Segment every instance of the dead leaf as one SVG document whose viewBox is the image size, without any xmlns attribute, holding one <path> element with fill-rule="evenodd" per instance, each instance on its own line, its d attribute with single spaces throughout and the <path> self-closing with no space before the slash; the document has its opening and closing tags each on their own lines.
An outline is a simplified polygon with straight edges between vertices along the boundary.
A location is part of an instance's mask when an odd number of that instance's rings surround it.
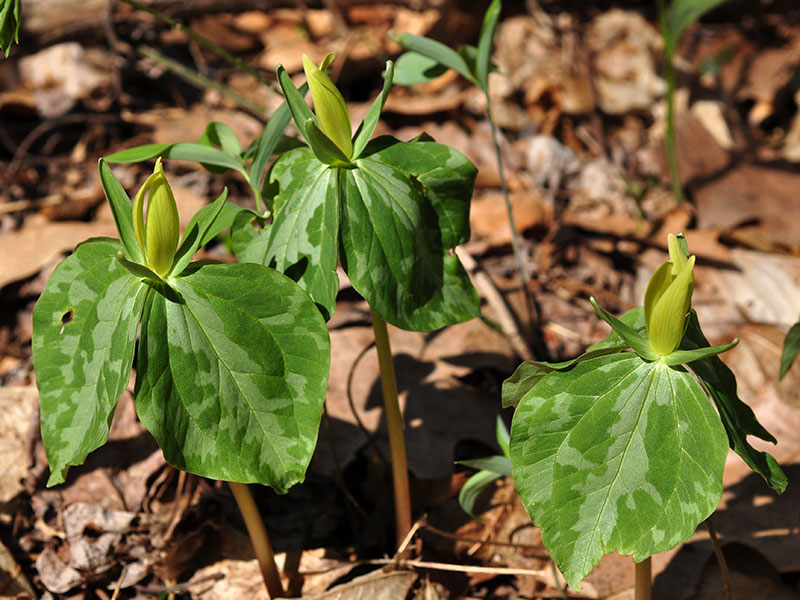
<svg viewBox="0 0 800 600">
<path fill-rule="evenodd" d="M 33 589 L 22 571 L 21 567 L 17 564 L 13 557 L 6 547 L 0 541 L 0 598 L 34 598 L 35 596 Z"/>
<path fill-rule="evenodd" d="M 19 63 L 20 75 L 25 84 L 33 89 L 38 112 L 44 117 L 51 118 L 65 114 L 80 100 L 86 99 L 96 91 L 109 86 L 111 80 L 109 68 L 110 61 L 106 55 L 97 49 L 87 50 L 77 42 L 63 42 L 49 47 L 37 53 L 22 58 Z"/>
<path fill-rule="evenodd" d="M 419 576 L 415 572 L 397 570 L 390 572 L 377 571 L 355 578 L 351 582 L 340 585 L 323 594 L 308 596 L 303 596 L 303 600 L 404 600 Z"/>
<path fill-rule="evenodd" d="M 800 196 L 797 192 L 800 187 L 800 174 L 766 167 L 744 164 L 724 174 L 720 177 L 695 191 L 694 198 L 697 209 L 698 229 L 718 229 L 729 231 L 749 222 L 758 222 L 758 228 L 768 240 L 775 244 L 800 252 L 800 230 L 794 221 L 786 216 L 800 213 Z"/>
<path fill-rule="evenodd" d="M 663 95 L 666 89 L 665 82 L 656 73 L 653 55 L 661 50 L 661 36 L 640 13 L 616 9 L 601 14 L 592 21 L 586 35 L 586 43 L 594 55 L 592 62 L 594 72 L 593 79 L 600 108 L 608 114 L 622 114 L 635 110 L 648 110 L 655 100 Z"/>
<path fill-rule="evenodd" d="M 114 236 L 116 231 L 114 224 L 102 223 L 51 222 L 41 217 L 34 215 L 26 221 L 23 227 L 17 231 L 5 232 L 0 238 L 0 256 L 6 257 L 0 264 L 0 288 L 10 283 L 30 276 L 36 273 L 44 266 L 55 260 L 62 252 L 71 250 L 79 243 L 91 237 Z"/>
<path fill-rule="evenodd" d="M 83 579 L 79 571 L 68 565 L 48 544 L 36 559 L 35 566 L 44 587 L 51 592 L 59 594 L 63 594 L 68 592 L 82 583 Z"/>
<path fill-rule="evenodd" d="M 23 490 L 22 482 L 26 476 L 29 462 L 27 447 L 32 420 L 37 411 L 38 395 L 35 386 L 0 387 L 0 413 L 3 417 L 0 421 L 0 505 L 9 502 Z"/>
</svg>

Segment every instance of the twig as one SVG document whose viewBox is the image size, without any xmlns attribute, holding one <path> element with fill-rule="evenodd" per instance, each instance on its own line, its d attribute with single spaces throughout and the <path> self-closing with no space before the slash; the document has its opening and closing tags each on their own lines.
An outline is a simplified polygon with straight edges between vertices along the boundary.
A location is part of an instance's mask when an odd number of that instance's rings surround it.
<svg viewBox="0 0 800 600">
<path fill-rule="evenodd" d="M 393 558 L 391 559 L 376 559 L 364 561 L 360 564 L 387 565 L 397 565 L 398 568 L 407 567 L 412 567 L 444 571 L 460 572 L 465 573 L 479 573 L 501 575 L 524 575 L 545 578 L 549 577 L 547 570 L 543 569 L 538 570 L 508 567 L 491 567 L 451 564 L 447 563 L 433 562 L 411 559 L 397 561 Z"/>
<path fill-rule="evenodd" d="M 445 538 L 467 543 L 472 543 L 512 548 L 523 550 L 528 550 L 541 551 L 541 546 L 529 544 L 525 544 L 487 540 L 481 540 L 473 538 L 459 536 L 441 530 L 428 524 L 422 526 L 423 530 Z M 534 554 L 531 557 L 542 559 L 549 559 L 549 555 L 542 553 L 538 555 Z"/>
<path fill-rule="evenodd" d="M 127 565 L 124 565 L 122 569 L 116 585 L 112 596 L 110 600 L 118 600 L 118 599 L 127 570 Z"/>
</svg>

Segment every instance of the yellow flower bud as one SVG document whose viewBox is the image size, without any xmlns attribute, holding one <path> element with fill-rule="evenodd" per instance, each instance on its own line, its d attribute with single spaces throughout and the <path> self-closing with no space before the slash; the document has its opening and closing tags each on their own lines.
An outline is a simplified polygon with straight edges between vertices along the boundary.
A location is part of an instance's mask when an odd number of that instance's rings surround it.
<svg viewBox="0 0 800 600">
<path fill-rule="evenodd" d="M 351 120 L 347 106 L 343 97 L 324 69 L 328 66 L 336 54 L 329 53 L 318 68 L 305 54 L 302 58 L 304 69 L 313 101 L 317 120 L 317 126 L 344 154 L 348 159 L 352 157 L 353 152 Z"/>
<path fill-rule="evenodd" d="M 176 203 L 159 158 L 156 163 L 153 174 L 147 179 L 136 195 L 133 208 L 133 228 L 147 267 L 161 277 L 167 276 L 171 270 L 179 238 L 179 218 Z M 144 206 L 146 196 L 147 201 L 146 218 Z"/>
<path fill-rule="evenodd" d="M 677 349 L 683 336 L 686 316 L 691 304 L 694 282 L 693 268 L 695 263 L 695 255 L 686 258 L 675 235 L 669 234 L 668 241 L 670 260 L 661 265 L 652 276 L 647 288 L 644 301 L 644 315 L 647 332 L 651 345 L 657 354 L 664 356 L 670 354 Z"/>
</svg>

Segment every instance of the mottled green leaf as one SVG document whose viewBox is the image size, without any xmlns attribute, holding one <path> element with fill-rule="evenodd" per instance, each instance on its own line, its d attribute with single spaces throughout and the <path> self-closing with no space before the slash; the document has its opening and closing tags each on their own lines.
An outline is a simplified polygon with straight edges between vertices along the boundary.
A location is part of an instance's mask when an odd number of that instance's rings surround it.
<svg viewBox="0 0 800 600">
<path fill-rule="evenodd" d="M 145 306 L 137 367 L 136 404 L 140 420 L 156 438 L 168 462 L 175 467 L 215 479 L 268 484 L 281 493 L 302 480 L 315 445 L 329 369 L 329 343 L 326 326 L 316 306 L 294 282 L 278 272 L 253 264 L 209 264 L 192 266 L 171 283 L 180 300 L 176 302 L 153 290 Z"/>
<path fill-rule="evenodd" d="M 573 359 L 555 363 L 531 360 L 521 363 L 512 375 L 502 383 L 502 404 L 503 408 L 517 405 L 528 392 L 547 374 L 553 371 L 565 371 L 570 369 L 580 362 L 611 354 L 616 354 L 628 349 L 627 345 L 622 344 L 618 345 L 611 345 L 589 350 L 583 354 Z"/>
<path fill-rule="evenodd" d="M 716 356 L 692 362 L 689 366 L 701 381 L 714 401 L 728 436 L 730 447 L 757 473 L 762 476 L 770 487 L 780 493 L 784 491 L 787 485 L 787 478 L 775 459 L 768 453 L 754 449 L 746 439 L 749 434 L 772 443 L 777 443 L 776 439 L 759 423 L 751 408 L 738 397 L 737 385 L 734 373 Z M 681 347 L 689 350 L 708 347 L 709 343 L 700 328 L 696 313 L 692 310 L 689 317 L 687 328 Z"/>
<path fill-rule="evenodd" d="M 457 257 L 447 251 L 469 238 L 469 204 L 475 172 L 474 166 L 462 155 L 451 148 L 431 142 L 401 143 L 389 138 L 372 140 L 363 157 L 356 161 L 357 169 L 342 169 L 344 192 L 341 225 L 342 264 L 355 288 L 382 318 L 399 327 L 411 330 L 431 330 L 472 318 L 480 314 L 477 295 Z"/>
<path fill-rule="evenodd" d="M 716 508 L 722 494 L 722 472 L 727 452 L 726 432 L 701 387 L 686 370 L 665 365 L 662 361 L 648 362 L 629 352 L 578 363 L 570 371 L 551 371 L 518 404 L 512 426 L 511 455 L 515 485 L 535 524 L 541 527 L 544 542 L 569 584 L 575 588 L 605 553 L 617 550 L 639 561 L 655 553 L 664 552 L 690 537 L 698 524 Z"/>
<path fill-rule="evenodd" d="M 779 378 L 782 379 L 790 369 L 800 351 L 800 321 L 791 327 L 785 338 L 781 359 Z"/>
<path fill-rule="evenodd" d="M 327 319 L 335 313 L 338 288 L 338 277 L 336 273 L 338 249 L 339 214 L 338 171 L 318 161 L 309 147 L 304 147 L 286 153 L 277 160 L 270 174 L 270 179 L 278 182 L 280 190 L 274 201 L 274 216 L 272 224 L 267 230 L 267 240 L 263 263 L 286 274 L 300 285 L 318 305 Z M 258 256 L 258 249 L 250 246 L 248 257 Z"/>
<path fill-rule="evenodd" d="M 42 436 L 51 470 L 48 486 L 64 482 L 69 466 L 82 464 L 87 454 L 105 443 L 117 401 L 128 383 L 135 345 L 136 333 L 147 287 L 125 269 L 114 256 L 123 249 L 118 240 L 94 239 L 82 244 L 56 268 L 34 309 L 33 356 L 40 396 Z"/>
<path fill-rule="evenodd" d="M 239 263 L 248 263 L 265 264 L 268 247 L 268 238 L 269 234 L 265 219 L 255 211 L 243 210 L 236 216 L 231 229 L 231 248 Z"/>
</svg>

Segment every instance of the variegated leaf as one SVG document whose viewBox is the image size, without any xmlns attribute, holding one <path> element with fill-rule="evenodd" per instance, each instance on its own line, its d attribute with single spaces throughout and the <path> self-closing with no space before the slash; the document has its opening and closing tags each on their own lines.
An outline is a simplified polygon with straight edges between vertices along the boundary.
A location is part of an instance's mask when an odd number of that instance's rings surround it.
<svg viewBox="0 0 800 600">
<path fill-rule="evenodd" d="M 309 147 L 302 147 L 284 154 L 275 164 L 270 175 L 271 180 L 279 182 L 280 190 L 274 202 L 274 219 L 268 230 L 263 264 L 283 272 L 305 289 L 328 319 L 335 313 L 338 288 L 338 278 L 336 271 L 338 259 L 339 202 L 337 186 L 337 170 L 319 162 Z M 251 246 L 248 255 L 262 254 Z"/>
<path fill-rule="evenodd" d="M 137 329 L 147 288 L 114 258 L 123 247 L 118 240 L 96 239 L 82 244 L 56 268 L 34 309 L 33 356 L 40 396 L 42 436 L 51 468 L 48 486 L 64 482 L 69 466 L 82 464 L 87 454 L 105 443 L 117 401 L 129 382 Z"/>
<path fill-rule="evenodd" d="M 172 282 L 175 292 L 152 292 L 145 306 L 138 363 L 136 403 L 140 419 L 157 440 L 170 464 L 181 469 L 216 479 L 263 483 L 282 493 L 304 477 L 316 440 L 329 369 L 329 341 L 326 326 L 316 306 L 294 282 L 280 273 L 256 264 L 208 264 L 192 266 Z"/>
<path fill-rule="evenodd" d="M 370 143 L 354 169 L 341 169 L 343 192 L 341 226 L 342 264 L 356 289 L 383 319 L 403 329 L 428 331 L 473 318 L 479 314 L 478 297 L 457 257 L 447 251 L 469 238 L 469 203 L 476 169 L 464 156 L 449 147 L 431 142 L 400 143 L 390 138 L 379 138 Z"/>
<path fill-rule="evenodd" d="M 728 446 L 724 428 L 701 387 L 684 369 L 668 366 L 661 361 L 647 362 L 631 352 L 606 356 L 579 363 L 570 371 L 553 371 L 542 378 L 518 404 L 512 426 L 511 455 L 515 485 L 535 524 L 542 528 L 543 540 L 571 586 L 576 587 L 605 553 L 617 550 L 639 561 L 655 553 L 666 551 L 690 537 L 698 524 L 716 508 L 722 494 L 722 473 Z"/>
</svg>

